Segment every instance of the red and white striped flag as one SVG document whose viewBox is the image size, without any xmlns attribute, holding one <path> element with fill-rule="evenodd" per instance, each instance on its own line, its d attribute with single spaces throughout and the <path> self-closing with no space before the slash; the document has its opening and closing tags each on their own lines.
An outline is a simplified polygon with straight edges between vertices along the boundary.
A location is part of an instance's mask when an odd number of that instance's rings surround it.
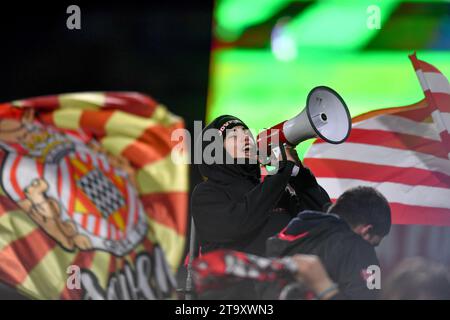
<svg viewBox="0 0 450 320">
<path fill-rule="evenodd" d="M 417 59 L 416 54 L 409 56 L 413 64 L 426 97 L 433 121 L 440 136 L 442 145 L 444 151 L 448 152 L 447 156 L 450 158 L 450 85 L 447 78 L 435 67 L 423 61 Z"/>
<path fill-rule="evenodd" d="M 450 252 L 450 190 L 450 86 L 446 77 L 432 65 L 417 59 L 415 54 L 410 56 L 425 95 L 425 99 L 415 104 L 407 106 L 373 111 L 353 118 L 352 132 L 346 142 L 337 146 L 332 146 L 319 139 L 314 143 L 306 155 L 304 162 L 314 172 L 319 182 L 328 192 L 334 200 L 347 189 L 360 185 L 372 186 L 384 194 L 390 203 L 393 224 L 402 225 L 414 225 L 414 227 L 394 227 L 386 242 L 394 246 L 387 255 L 397 257 L 415 255 L 434 256 L 430 252 L 435 250 L 439 261 L 444 258 L 441 249 Z M 450 261 L 450 253 L 445 260 Z"/>
<path fill-rule="evenodd" d="M 393 224 L 415 224 L 450 225 L 450 161 L 449 157 L 450 147 L 450 86 L 445 76 L 432 66 L 411 56 L 417 74 L 425 92 L 426 99 L 414 105 L 374 111 L 354 118 L 351 135 L 346 142 L 338 146 L 331 146 L 322 140 L 317 140 L 306 155 L 305 162 L 313 171 L 321 184 L 329 193 L 334 200 L 347 189 L 359 185 L 367 185 L 374 186 L 388 198 L 393 212 Z"/>
</svg>

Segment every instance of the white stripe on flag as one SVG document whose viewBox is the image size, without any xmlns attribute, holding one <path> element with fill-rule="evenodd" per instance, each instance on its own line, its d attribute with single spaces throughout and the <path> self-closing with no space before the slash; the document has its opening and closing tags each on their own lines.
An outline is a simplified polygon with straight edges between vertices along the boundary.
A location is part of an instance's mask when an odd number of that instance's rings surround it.
<svg viewBox="0 0 450 320">
<path fill-rule="evenodd" d="M 435 125 L 437 132 L 442 133 L 440 132 L 446 131 L 446 128 L 444 123 L 443 114 L 438 110 L 434 110 L 436 111 L 433 111 L 431 115 L 432 115 L 433 121 Z"/>
<path fill-rule="evenodd" d="M 91 233 L 95 232 L 94 231 L 96 219 L 96 217 L 92 215 L 89 215 L 88 218 L 87 228 L 85 229 Z"/>
<path fill-rule="evenodd" d="M 444 126 L 449 133 L 450 131 L 450 113 L 445 112 L 441 112 L 440 114 L 441 118 L 442 121 Z"/>
<path fill-rule="evenodd" d="M 403 168 L 418 168 L 442 173 L 450 176 L 450 161 L 436 157 L 432 155 L 419 152 L 415 152 L 410 150 L 402 150 L 393 148 L 356 143 L 347 142 L 340 145 L 332 146 L 325 143 L 313 144 L 307 153 L 306 158 L 312 158 L 333 159 L 355 161 L 365 163 L 393 166 Z"/>
<path fill-rule="evenodd" d="M 70 165 L 70 162 L 68 158 L 65 158 L 60 161 L 59 165 L 61 176 L 57 177 L 62 180 L 61 181 L 61 189 L 60 200 L 63 205 L 69 210 L 69 205 L 71 194 L 71 179 L 73 179 L 74 178 L 70 176 L 68 165 Z M 56 182 L 54 186 L 57 186 Z"/>
<path fill-rule="evenodd" d="M 417 70 L 416 73 L 418 77 L 424 91 L 429 90 L 433 93 L 443 93 L 450 94 L 450 87 L 449 83 L 447 79 L 443 74 L 434 72 L 422 72 L 422 70 Z"/>
<path fill-rule="evenodd" d="M 24 157 L 21 157 L 15 173 L 16 178 L 19 186 L 21 190 L 23 190 L 30 185 L 33 180 L 43 178 L 39 174 L 36 167 L 36 160 L 30 157 Z M 46 183 L 50 183 L 53 181 L 49 182 Z"/>
<path fill-rule="evenodd" d="M 365 180 L 353 179 L 329 178 L 317 178 L 318 182 L 328 193 L 332 199 L 338 198 L 342 193 L 351 188 L 363 185 L 374 187 L 386 197 L 388 201 L 408 205 L 414 205 L 428 207 L 450 209 L 450 189 L 425 186 L 414 186 L 397 183 L 385 182 L 370 182 Z"/>
<path fill-rule="evenodd" d="M 108 221 L 105 219 L 104 218 L 100 218 L 100 227 L 99 236 L 103 238 L 105 238 L 107 237 L 108 227 Z"/>
<path fill-rule="evenodd" d="M 73 219 L 77 224 L 81 226 L 82 224 L 83 218 L 83 214 L 76 212 L 74 212 L 73 217 Z"/>
<path fill-rule="evenodd" d="M 393 115 L 381 115 L 353 124 L 352 128 L 375 130 L 377 130 L 413 135 L 438 141 L 440 141 L 439 135 L 434 124 L 432 123 L 419 122 Z"/>
</svg>

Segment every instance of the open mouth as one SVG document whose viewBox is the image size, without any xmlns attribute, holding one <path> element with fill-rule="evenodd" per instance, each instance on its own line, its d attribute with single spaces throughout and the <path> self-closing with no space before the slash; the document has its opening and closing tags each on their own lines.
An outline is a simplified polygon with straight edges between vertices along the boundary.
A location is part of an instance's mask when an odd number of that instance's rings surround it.
<svg viewBox="0 0 450 320">
<path fill-rule="evenodd" d="M 243 152 L 246 154 L 251 155 L 249 154 L 254 154 L 256 150 L 255 151 L 255 146 L 252 144 L 245 144 L 245 146 L 243 148 Z"/>
</svg>

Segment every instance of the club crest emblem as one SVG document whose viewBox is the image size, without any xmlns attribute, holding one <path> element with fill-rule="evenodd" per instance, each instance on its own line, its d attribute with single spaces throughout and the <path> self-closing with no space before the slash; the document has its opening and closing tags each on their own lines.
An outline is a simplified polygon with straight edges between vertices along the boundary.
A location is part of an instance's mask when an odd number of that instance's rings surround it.
<svg viewBox="0 0 450 320">
<path fill-rule="evenodd" d="M 4 150 L 1 169 L 1 182 L 4 192 L 37 224 L 51 237 L 67 250 L 103 250 L 118 256 L 124 256 L 141 241 L 147 232 L 147 222 L 145 212 L 137 192 L 133 168 L 125 158 L 108 153 L 96 140 L 89 137 L 81 131 L 60 131 L 50 126 L 45 126 L 33 121 L 33 115 L 26 111 L 21 119 L 7 119 L 0 121 L 0 148 Z"/>
</svg>

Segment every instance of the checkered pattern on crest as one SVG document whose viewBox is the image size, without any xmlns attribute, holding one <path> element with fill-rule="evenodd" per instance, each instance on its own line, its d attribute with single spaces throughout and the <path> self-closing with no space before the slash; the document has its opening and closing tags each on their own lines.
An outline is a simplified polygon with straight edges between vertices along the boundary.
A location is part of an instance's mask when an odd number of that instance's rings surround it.
<svg viewBox="0 0 450 320">
<path fill-rule="evenodd" d="M 106 219 L 113 213 L 124 205 L 125 201 L 119 190 L 115 186 L 99 169 L 92 170 L 77 181 L 77 184 L 95 205 Z"/>
</svg>

